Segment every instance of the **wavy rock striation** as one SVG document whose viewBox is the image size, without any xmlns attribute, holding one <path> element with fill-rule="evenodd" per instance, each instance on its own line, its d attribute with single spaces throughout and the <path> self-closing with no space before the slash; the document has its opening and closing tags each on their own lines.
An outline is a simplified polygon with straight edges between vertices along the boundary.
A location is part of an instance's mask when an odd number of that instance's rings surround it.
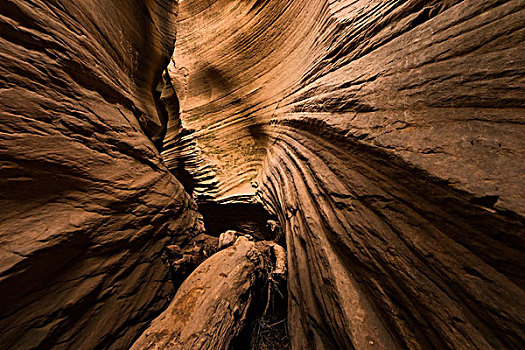
<svg viewBox="0 0 525 350">
<path fill-rule="evenodd" d="M 522 247 L 523 218 L 505 213 L 494 213 L 472 203 L 472 196 L 452 189 L 446 183 L 435 180 L 400 160 L 337 134 L 327 139 L 327 127 L 298 121 L 287 121 L 270 129 L 276 141 L 271 149 L 263 180 L 265 199 L 281 216 L 281 221 L 286 223 L 285 229 L 289 254 L 289 326 L 292 337 L 292 348 L 365 348 L 372 346 L 388 349 L 399 348 L 517 348 L 523 344 L 524 266 Z"/>
<path fill-rule="evenodd" d="M 192 131 L 192 137 L 206 180 L 214 179 L 214 198 L 257 194 L 280 219 L 287 241 L 289 272 L 289 328 L 292 348 L 343 349 L 360 348 L 520 348 L 525 342 L 524 246 L 523 151 L 524 62 L 525 4 L 520 1 L 393 1 L 254 1 L 181 2 L 177 44 L 169 73 L 181 105 L 179 124 Z M 177 161 L 177 153 L 164 152 L 167 163 Z M 177 135 L 168 129 L 167 139 Z"/>
<path fill-rule="evenodd" d="M 1 250 L 0 255 L 0 347 L 8 349 L 127 349 L 167 305 L 175 290 L 161 256 L 168 256 L 172 277 L 179 283 L 208 253 L 217 238 L 201 235 L 204 224 L 194 199 L 201 203 L 209 231 L 258 232 L 258 239 L 286 236 L 288 275 L 288 327 L 291 349 L 471 349 L 516 349 L 525 347 L 524 184 L 525 4 L 520 0 L 248 0 L 184 1 L 156 0 L 99 0 L 77 1 L 7 0 L 0 7 L 0 155 Z M 192 347 L 196 340 L 219 347 L 253 337 L 243 326 L 249 318 L 248 298 L 257 291 L 253 282 L 262 264 L 246 258 L 259 243 L 244 241 L 210 257 L 183 284 L 171 305 L 134 345 L 138 348 L 170 347 L 175 340 Z M 203 270 L 232 273 L 223 279 L 199 278 Z M 177 25 L 177 47 L 169 60 Z M 190 327 L 188 317 L 200 318 Z M 272 213 L 260 209 L 257 199 Z"/>
<path fill-rule="evenodd" d="M 141 329 L 167 305 L 174 291 L 167 270 L 159 258 L 164 247 L 174 241 L 181 244 L 199 230 L 201 223 L 194 203 L 166 167 L 154 145 L 162 139 L 166 121 L 157 111 L 154 90 L 174 45 L 176 4 L 169 0 L 133 1 L 129 0 L 53 1 L 9 1 L 0 5 L 0 106 L 0 201 L 1 205 L 0 276 L 0 349 L 62 349 L 127 348 L 140 333 Z"/>
</svg>

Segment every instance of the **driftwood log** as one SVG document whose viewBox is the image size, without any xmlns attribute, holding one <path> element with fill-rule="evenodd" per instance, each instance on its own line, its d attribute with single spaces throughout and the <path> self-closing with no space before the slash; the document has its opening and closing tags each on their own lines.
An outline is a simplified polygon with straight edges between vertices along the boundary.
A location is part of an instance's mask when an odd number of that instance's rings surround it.
<svg viewBox="0 0 525 350">
<path fill-rule="evenodd" d="M 205 261 L 184 281 L 170 305 L 151 325 L 132 346 L 131 350 L 148 349 L 227 349 L 235 338 L 247 324 L 248 312 L 253 301 L 259 294 L 266 292 L 262 287 L 267 279 L 282 279 L 285 273 L 285 253 L 283 248 L 272 242 L 253 242 L 244 237 L 239 237 L 235 244 L 215 254 Z"/>
</svg>

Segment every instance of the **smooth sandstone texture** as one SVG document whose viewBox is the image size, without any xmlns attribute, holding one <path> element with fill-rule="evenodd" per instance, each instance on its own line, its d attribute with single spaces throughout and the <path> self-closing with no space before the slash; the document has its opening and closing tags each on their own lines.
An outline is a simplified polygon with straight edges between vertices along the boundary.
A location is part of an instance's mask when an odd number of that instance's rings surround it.
<svg viewBox="0 0 525 350">
<path fill-rule="evenodd" d="M 408 348 L 413 349 L 449 348 L 516 349 L 525 345 L 524 240 L 524 146 L 525 4 L 519 0 L 396 1 L 185 1 L 180 4 L 177 45 L 168 72 L 181 105 L 181 117 L 169 121 L 163 155 L 170 169 L 183 164 L 194 177 L 196 197 L 224 199 L 231 195 L 257 194 L 280 219 L 287 241 L 289 272 L 289 329 L 292 349 Z"/>
<path fill-rule="evenodd" d="M 166 0 L 133 1 L 129 0 L 39 1 L 7 0 L 0 5 L 0 306 L 0 349 L 64 349 L 127 348 L 150 320 L 165 308 L 174 292 L 166 268 L 159 258 L 165 246 L 172 243 L 182 244 L 180 237 L 193 235 L 199 227 L 195 205 L 175 178 L 169 173 L 153 143 L 161 140 L 164 121 L 158 115 L 153 92 L 174 47 L 176 3 Z"/>
</svg>

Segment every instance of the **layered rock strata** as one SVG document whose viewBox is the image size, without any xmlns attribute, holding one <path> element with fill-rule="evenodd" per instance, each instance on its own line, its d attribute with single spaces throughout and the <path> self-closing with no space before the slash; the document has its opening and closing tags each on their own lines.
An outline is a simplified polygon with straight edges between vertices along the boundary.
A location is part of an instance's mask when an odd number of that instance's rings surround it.
<svg viewBox="0 0 525 350">
<path fill-rule="evenodd" d="M 8 0 L 0 4 L 0 160 L 0 224 L 1 230 L 0 251 L 0 349 L 62 349 L 127 348 L 150 320 L 166 307 L 175 291 L 160 256 L 165 246 L 174 242 L 180 244 L 201 229 L 196 206 L 164 164 L 155 146 L 162 137 L 166 122 L 158 111 L 154 91 L 174 46 L 176 3 L 167 0 L 15 1 Z"/>
<path fill-rule="evenodd" d="M 282 119 L 290 112 L 312 119 L 320 119 L 369 145 L 397 155 L 427 172 L 479 197 L 493 196 L 497 208 L 523 213 L 523 196 L 519 195 L 523 178 L 523 93 L 523 3 L 519 1 L 418 1 L 332 1 L 307 0 L 303 1 L 225 1 L 181 3 L 178 27 L 179 34 L 170 75 L 181 103 L 181 119 L 184 127 L 192 130 L 199 152 L 211 165 L 209 174 L 218 181 L 216 198 L 256 192 L 254 184 L 271 140 L 259 131 L 273 119 Z M 167 162 L 177 154 L 166 154 Z M 166 139 L 174 137 L 169 131 Z"/>
<path fill-rule="evenodd" d="M 199 157 L 206 159 L 209 178 L 214 178 L 214 198 L 257 194 L 280 220 L 287 240 L 289 271 L 289 327 L 292 348 L 413 348 L 514 348 L 524 346 L 524 275 L 523 162 L 524 51 L 525 5 L 519 1 L 343 1 L 220 1 L 180 3 L 179 37 L 170 75 L 181 102 L 180 120 L 192 133 Z M 174 161 L 178 155 L 164 153 L 168 161 Z"/>
<path fill-rule="evenodd" d="M 198 259 L 185 259 L 205 226 L 193 200 L 252 205 L 257 197 L 273 215 L 263 218 L 239 218 L 236 229 L 277 218 L 281 225 L 268 225 L 286 237 L 288 273 L 288 328 L 292 349 L 435 349 L 449 348 L 516 349 L 525 346 L 524 239 L 524 96 L 525 4 L 519 0 L 386 0 L 181 1 L 179 8 L 177 47 L 168 65 L 168 54 L 174 46 L 176 3 L 168 0 L 8 1 L 1 5 L 0 170 L 1 239 L 0 288 L 0 347 L 11 349 L 58 348 L 127 348 L 169 302 L 174 290 L 168 271 L 178 269 L 180 281 L 204 258 L 205 242 L 197 247 Z M 225 347 L 241 339 L 261 261 L 247 259 L 247 252 L 261 244 L 241 240 L 242 249 L 233 246 L 207 259 L 181 287 L 171 305 L 134 346 L 141 348 L 176 346 Z M 170 261 L 168 270 L 161 260 L 164 251 Z M 227 304 L 238 306 L 235 314 Z"/>
<path fill-rule="evenodd" d="M 494 211 L 472 204 L 473 196 L 452 189 L 448 184 L 433 179 L 400 160 L 336 133 L 327 138 L 327 128 L 297 121 L 268 128 L 276 140 L 269 152 L 262 192 L 284 223 L 289 257 L 289 330 L 292 337 L 292 348 L 336 349 L 377 347 L 385 349 L 404 348 L 414 349 L 449 348 L 520 348 L 524 339 L 524 299 L 523 218 Z"/>
</svg>

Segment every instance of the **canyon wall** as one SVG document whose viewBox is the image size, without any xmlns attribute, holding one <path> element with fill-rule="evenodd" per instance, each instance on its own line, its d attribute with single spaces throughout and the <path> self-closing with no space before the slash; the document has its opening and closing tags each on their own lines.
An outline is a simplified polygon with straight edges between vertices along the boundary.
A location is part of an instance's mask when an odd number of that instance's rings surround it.
<svg viewBox="0 0 525 350">
<path fill-rule="evenodd" d="M 61 349 L 128 348 L 144 326 L 168 305 L 174 292 L 167 269 L 159 258 L 164 246 L 185 237 L 191 237 L 199 225 L 195 204 L 167 169 L 154 145 L 162 140 L 166 122 L 158 111 L 153 92 L 174 48 L 176 3 L 168 0 L 9 1 L 0 4 L 0 159 L 2 164 L 0 170 L 0 269 L 0 349 Z"/>
<path fill-rule="evenodd" d="M 432 348 L 520 348 L 525 342 L 524 246 L 523 142 L 525 4 L 521 1 L 421 1 L 417 0 L 397 1 L 221 1 L 181 2 L 177 43 L 169 73 L 180 101 L 182 126 L 186 129 L 183 139 L 192 145 L 182 152 L 172 145 L 178 134 L 168 131 L 164 156 L 169 167 L 189 159 L 187 166 L 201 192 L 219 199 L 257 195 L 281 220 L 287 241 L 289 272 L 289 330 L 293 349 Z"/>
<path fill-rule="evenodd" d="M 168 305 L 175 291 L 161 257 L 165 247 L 179 248 L 203 230 L 195 199 L 211 208 L 226 203 L 242 205 L 260 202 L 279 220 L 286 241 L 288 270 L 288 331 L 291 349 L 444 349 L 517 349 L 525 345 L 524 177 L 525 7 L 523 0 L 339 0 L 239 0 L 169 1 L 96 0 L 78 1 L 7 0 L 0 6 L 0 153 L 0 269 L 0 348 L 11 349 L 127 349 Z M 198 299 L 213 306 L 212 295 Z M 153 322 L 153 331 L 170 327 Z M 221 280 L 197 281 L 215 286 Z"/>
</svg>

